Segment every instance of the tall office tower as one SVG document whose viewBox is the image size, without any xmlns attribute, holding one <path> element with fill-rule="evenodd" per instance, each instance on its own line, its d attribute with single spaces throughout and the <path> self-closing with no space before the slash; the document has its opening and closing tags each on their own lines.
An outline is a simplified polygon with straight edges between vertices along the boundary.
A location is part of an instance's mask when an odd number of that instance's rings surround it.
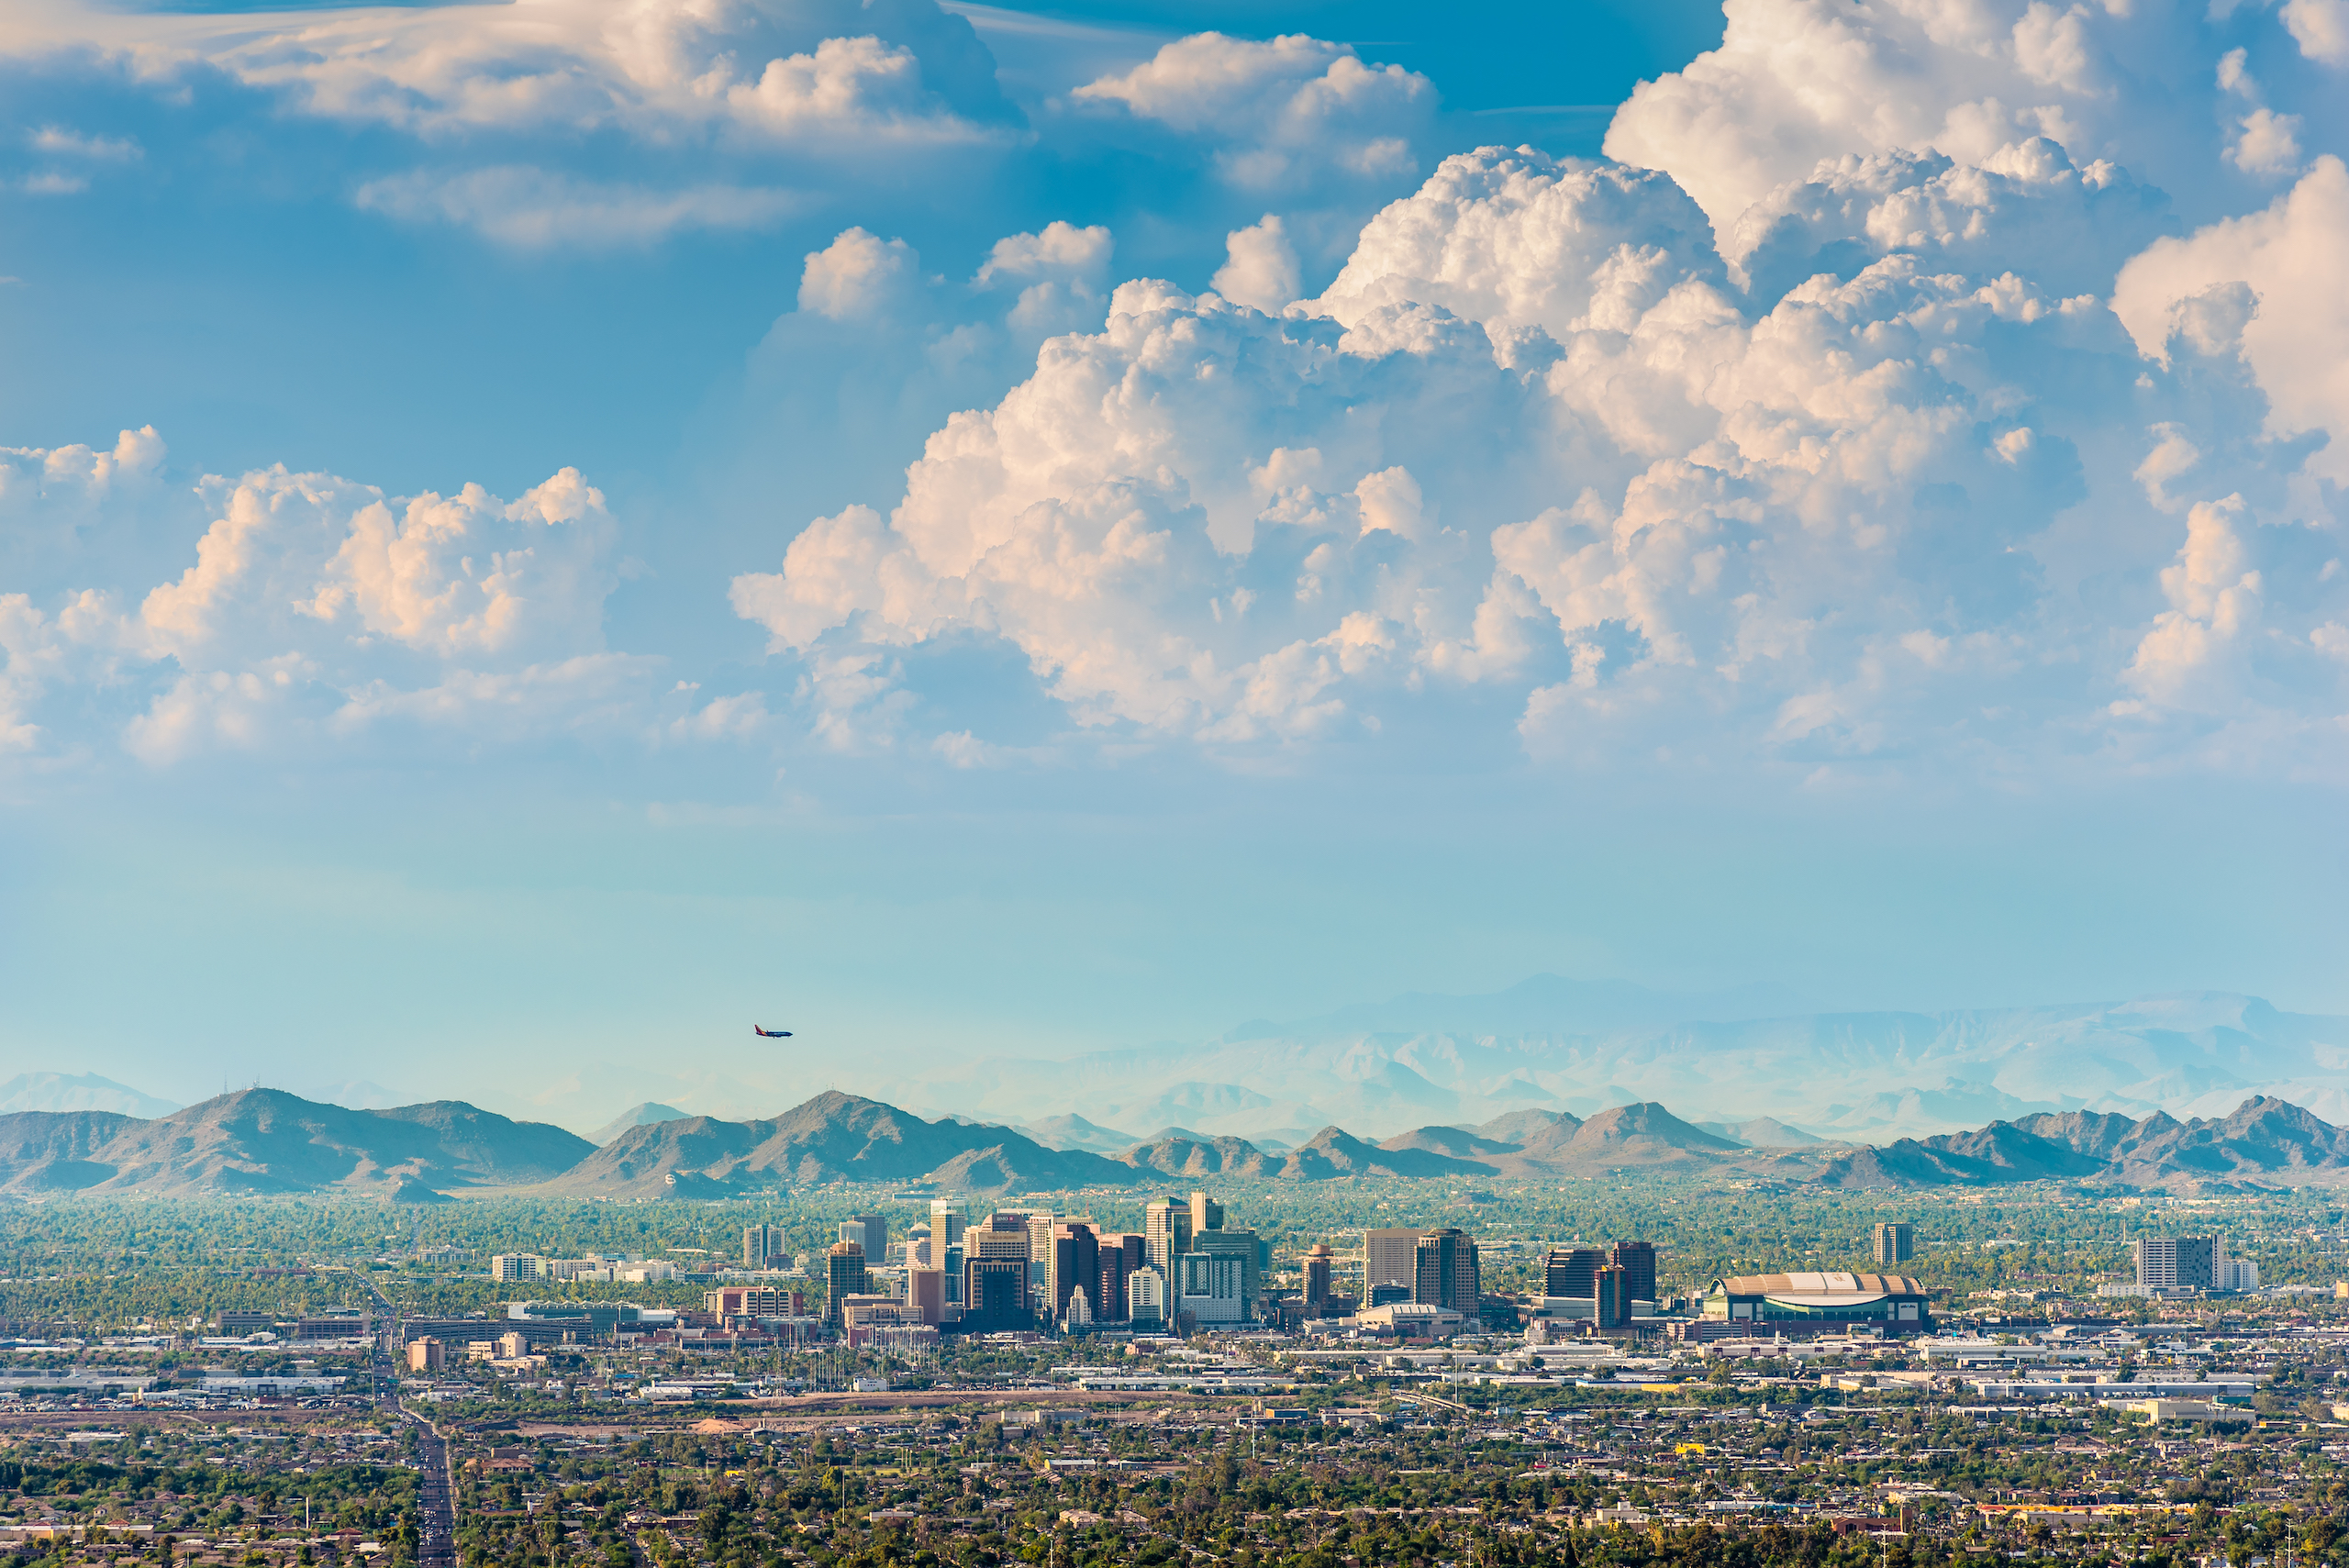
<svg viewBox="0 0 2349 1568">
<path fill-rule="evenodd" d="M 1316 1243 L 1307 1253 L 1303 1262 L 1304 1290 L 1303 1298 L 1308 1316 L 1319 1316 L 1333 1294 L 1334 1254 L 1326 1243 Z"/>
<path fill-rule="evenodd" d="M 857 1242 L 870 1262 L 877 1263 L 885 1259 L 888 1241 L 888 1228 L 885 1216 L 866 1214 L 854 1216 L 841 1222 L 839 1229 L 839 1240 Z"/>
<path fill-rule="evenodd" d="M 1623 1267 L 1610 1265 L 1598 1270 L 1594 1277 L 1594 1317 L 1597 1327 L 1603 1330 L 1625 1327 L 1631 1320 L 1631 1314 L 1628 1273 Z"/>
<path fill-rule="evenodd" d="M 1480 1274 L 1475 1244 L 1459 1228 L 1442 1228 L 1423 1232 L 1416 1243 L 1412 1299 L 1475 1318 L 1479 1311 Z"/>
<path fill-rule="evenodd" d="M 783 1229 L 772 1225 L 761 1224 L 745 1228 L 742 1242 L 742 1264 L 745 1269 L 761 1270 L 773 1266 L 773 1260 L 788 1255 L 788 1247 Z"/>
<path fill-rule="evenodd" d="M 1170 1320 L 1167 1278 L 1153 1265 L 1146 1263 L 1129 1275 L 1126 1283 L 1128 1318 L 1137 1331 L 1162 1328 Z"/>
<path fill-rule="evenodd" d="M 867 1293 L 868 1284 L 865 1254 L 857 1241 L 844 1240 L 829 1248 L 825 1255 L 826 1299 L 825 1318 L 834 1328 L 841 1327 L 841 1305 L 847 1296 Z"/>
<path fill-rule="evenodd" d="M 1030 1285 L 1031 1267 L 1028 1216 L 1015 1212 L 996 1212 L 985 1227 L 971 1228 L 964 1235 L 963 1321 L 967 1330 L 999 1331 L 1033 1327 Z"/>
<path fill-rule="evenodd" d="M 1097 1294 L 1099 1274 L 1098 1237 L 1089 1223 L 1074 1221 L 1054 1228 L 1050 1310 L 1055 1320 L 1066 1317 L 1074 1292 L 1085 1290 L 1089 1310 L 1093 1297 Z"/>
<path fill-rule="evenodd" d="M 948 1307 L 960 1307 L 962 1297 L 963 1251 L 967 1222 L 956 1200 L 949 1198 L 933 1199 L 930 1205 L 930 1265 L 944 1273 Z"/>
<path fill-rule="evenodd" d="M 1174 1260 L 1188 1251 L 1193 1229 L 1189 1207 L 1172 1196 L 1150 1200 L 1145 1210 L 1146 1262 L 1169 1281 L 1173 1279 Z"/>
<path fill-rule="evenodd" d="M 1416 1280 L 1416 1250 L 1419 1240 L 1427 1233 L 1423 1227 L 1374 1229 L 1364 1229 L 1364 1300 L 1371 1300 L 1371 1295 L 1379 1285 L 1396 1285 L 1410 1291 Z"/>
<path fill-rule="evenodd" d="M 1913 1231 L 1910 1225 L 1904 1222 L 1880 1222 L 1875 1227 L 1873 1257 L 1878 1265 L 1889 1265 L 1908 1261 L 1914 1257 Z"/>
<path fill-rule="evenodd" d="M 1544 1271 L 1545 1280 L 1544 1294 L 1553 1297 L 1591 1298 L 1595 1293 L 1594 1277 L 1597 1270 L 1606 1264 L 1606 1255 L 1599 1247 L 1576 1247 L 1552 1248 L 1546 1254 Z"/>
<path fill-rule="evenodd" d="M 1205 1231 L 1222 1229 L 1224 1222 L 1224 1207 L 1222 1204 L 1210 1198 L 1203 1192 L 1195 1191 L 1189 1200 L 1192 1234 L 1196 1237 Z"/>
<path fill-rule="evenodd" d="M 1122 1321 L 1128 1318 L 1127 1282 L 1130 1270 L 1128 1251 L 1121 1246 L 1114 1244 L 1118 1238 L 1103 1237 L 1097 1251 L 1097 1288 L 1089 1294 L 1096 1306 L 1095 1315 L 1097 1320 L 1108 1322 Z"/>
<path fill-rule="evenodd" d="M 961 1325 L 966 1332 L 996 1332 L 1033 1329 L 1033 1315 L 1029 1305 L 1028 1285 L 1029 1265 L 1023 1248 L 1019 1256 L 987 1255 L 984 1251 L 966 1255 Z"/>
<path fill-rule="evenodd" d="M 2225 1265 L 2224 1238 L 2210 1237 L 2159 1238 L 2141 1237 L 2133 1242 L 2138 1285 L 2151 1290 L 2217 1289 Z"/>
<path fill-rule="evenodd" d="M 1100 1291 L 1092 1296 L 1097 1320 L 1120 1321 L 1130 1316 L 1125 1295 L 1125 1280 L 1146 1264 L 1146 1238 L 1141 1234 L 1108 1232 L 1098 1237 L 1098 1268 L 1102 1283 Z"/>
<path fill-rule="evenodd" d="M 1617 1241 L 1609 1248 L 1609 1265 L 1623 1270 L 1627 1300 L 1655 1301 L 1655 1249 L 1652 1243 L 1640 1240 Z"/>
</svg>

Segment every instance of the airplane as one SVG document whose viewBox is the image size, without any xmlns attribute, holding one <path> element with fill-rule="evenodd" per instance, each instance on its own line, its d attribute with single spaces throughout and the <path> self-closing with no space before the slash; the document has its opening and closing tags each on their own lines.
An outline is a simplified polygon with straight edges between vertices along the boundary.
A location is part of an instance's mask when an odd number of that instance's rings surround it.
<svg viewBox="0 0 2349 1568">
<path fill-rule="evenodd" d="M 771 1031 L 754 1024 L 754 1034 L 762 1038 L 774 1039 L 792 1038 L 792 1031 L 785 1030 Z"/>
</svg>

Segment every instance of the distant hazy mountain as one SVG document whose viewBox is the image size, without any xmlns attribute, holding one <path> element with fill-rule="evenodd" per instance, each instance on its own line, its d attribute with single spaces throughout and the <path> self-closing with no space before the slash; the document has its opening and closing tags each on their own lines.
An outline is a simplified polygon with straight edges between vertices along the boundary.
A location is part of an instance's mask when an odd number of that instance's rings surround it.
<svg viewBox="0 0 2349 1568">
<path fill-rule="evenodd" d="M 1624 981 L 1576 981 L 1542 973 L 1498 993 L 1475 995 L 1411 993 L 1383 1002 L 1354 1005 L 1309 1019 L 1280 1025 L 1259 1019 L 1238 1027 L 1223 1037 L 1228 1041 L 1337 1035 L 1463 1033 L 1474 1036 L 1544 1036 L 1561 1033 L 1609 1033 L 1662 1029 L 1695 1021 L 1731 1022 L 1757 1018 L 1795 1016 L 1818 1012 L 1819 1002 L 1786 987 L 1764 984 L 1698 993 L 1659 992 Z"/>
<path fill-rule="evenodd" d="M 0 1112 L 96 1110 L 139 1118 L 162 1116 L 179 1108 L 176 1102 L 161 1099 L 95 1073 L 67 1074 L 52 1072 L 25 1073 L 0 1084 Z"/>
<path fill-rule="evenodd" d="M 691 1114 L 666 1105 L 648 1101 L 637 1105 L 589 1135 L 590 1140 L 599 1146 L 609 1143 L 621 1134 L 637 1127 L 685 1118 Z"/>
<path fill-rule="evenodd" d="M 1381 1140 L 1380 1148 L 1391 1151 L 1419 1150 L 1456 1159 L 1474 1159 L 1517 1151 L 1519 1143 L 1488 1139 L 1464 1129 L 1442 1126 L 1422 1128 Z"/>
<path fill-rule="evenodd" d="M 1081 1150 L 1102 1153 L 1113 1153 L 1142 1141 L 1134 1135 L 1096 1124 L 1083 1117 L 1070 1114 L 1022 1124 L 1020 1130 L 1048 1148 L 1063 1151 Z"/>
<path fill-rule="evenodd" d="M 1522 1146 L 1540 1141 L 1569 1138 L 1581 1126 L 1581 1119 L 1569 1113 L 1539 1109 L 1527 1109 L 1504 1114 L 1477 1127 L 1465 1129 L 1475 1136 L 1499 1143 Z"/>
<path fill-rule="evenodd" d="M 2257 998 L 2219 993 L 2153 997 L 2130 1002 L 1940 1013 L 1790 1013 L 1729 1018 L 1738 1008 L 1797 1000 L 1763 990 L 1681 996 L 1542 977 L 1490 997 L 1408 996 L 1288 1025 L 1252 1025 L 1193 1048 L 1100 1051 L 1064 1061 L 994 1058 L 924 1077 L 922 1091 L 990 1117 L 1076 1115 L 1120 1127 L 1181 1126 L 1201 1135 L 1295 1140 L 1297 1129 L 1333 1124 L 1380 1139 L 1431 1126 L 1478 1127 L 1525 1109 L 1585 1115 L 1628 1103 L 1666 1103 L 1694 1121 L 1737 1128 L 1774 1121 L 1780 1130 L 1735 1140 L 1784 1147 L 1798 1129 L 1832 1141 L 1870 1141 L 1941 1133 L 2037 1114 L 2094 1109 L 2140 1118 L 2160 1109 L 2176 1117 L 2224 1115 L 2245 1098 L 2266 1094 L 2349 1122 L 2349 1018 L 2283 1013 Z"/>
<path fill-rule="evenodd" d="M 1798 1148 L 1830 1141 L 1805 1130 L 1781 1122 L 1775 1118 L 1762 1117 L 1737 1123 L 1704 1122 L 1698 1124 L 1705 1129 L 1748 1147 L 1762 1148 Z"/>
</svg>

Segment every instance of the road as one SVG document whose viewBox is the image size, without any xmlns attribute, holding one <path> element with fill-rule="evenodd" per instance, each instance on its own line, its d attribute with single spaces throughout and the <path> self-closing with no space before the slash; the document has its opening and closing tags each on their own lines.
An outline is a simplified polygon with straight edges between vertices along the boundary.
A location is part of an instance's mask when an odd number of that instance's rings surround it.
<svg viewBox="0 0 2349 1568">
<path fill-rule="evenodd" d="M 396 1311 L 370 1281 L 366 1285 L 386 1324 L 384 1337 L 378 1340 L 374 1359 L 378 1403 L 384 1411 L 416 1424 L 421 1514 L 417 1568 L 455 1568 L 453 1488 L 446 1443 L 429 1420 L 402 1407 L 398 1396 L 398 1372 L 389 1350 L 390 1324 L 396 1321 Z"/>
</svg>

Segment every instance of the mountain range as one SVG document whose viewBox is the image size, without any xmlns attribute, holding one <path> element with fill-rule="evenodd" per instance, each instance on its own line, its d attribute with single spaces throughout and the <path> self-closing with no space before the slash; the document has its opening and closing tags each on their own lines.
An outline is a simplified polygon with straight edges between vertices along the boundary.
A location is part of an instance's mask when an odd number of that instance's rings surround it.
<svg viewBox="0 0 2349 1568">
<path fill-rule="evenodd" d="M 234 1092 L 150 1119 L 105 1110 L 24 1111 L 0 1116 L 0 1193 L 130 1194 L 174 1197 L 300 1194 L 341 1189 L 402 1201 L 425 1201 L 453 1188 L 520 1185 L 550 1180 L 575 1166 L 595 1146 L 567 1130 L 543 1124 L 518 1122 L 462 1102 L 441 1101 L 387 1109 L 358 1109 L 310 1101 L 283 1091 L 253 1089 Z"/>
<path fill-rule="evenodd" d="M 1475 1125 L 1428 1124 L 1373 1142 L 1330 1125 L 1287 1149 L 1174 1128 L 1112 1152 L 1052 1148 L 1013 1128 L 954 1118 L 930 1119 L 873 1099 L 829 1091 L 774 1118 L 734 1121 L 639 1106 L 600 1145 L 550 1124 L 518 1121 L 454 1100 L 372 1110 L 320 1104 L 281 1091 L 251 1088 L 148 1119 L 97 1108 L 0 1114 L 0 1195 L 198 1197 L 340 1193 L 408 1203 L 495 1192 L 576 1197 L 712 1198 L 845 1182 L 929 1184 L 941 1191 L 984 1194 L 1223 1182 L 1307 1183 L 1350 1179 L 1523 1180 L 1634 1173 L 1774 1180 L 1845 1188 L 1986 1186 L 2053 1180 L 2102 1186 L 2205 1191 L 2349 1183 L 2349 1131 L 2275 1096 L 2252 1096 L 2223 1117 L 2184 1119 L 2078 1111 L 2037 1114 L 1960 1132 L 1869 1143 L 1808 1141 L 1767 1118 L 1706 1129 L 1649 1100 L 1613 1106 L 1587 1117 L 1534 1107 L 1510 1111 Z"/>
</svg>

